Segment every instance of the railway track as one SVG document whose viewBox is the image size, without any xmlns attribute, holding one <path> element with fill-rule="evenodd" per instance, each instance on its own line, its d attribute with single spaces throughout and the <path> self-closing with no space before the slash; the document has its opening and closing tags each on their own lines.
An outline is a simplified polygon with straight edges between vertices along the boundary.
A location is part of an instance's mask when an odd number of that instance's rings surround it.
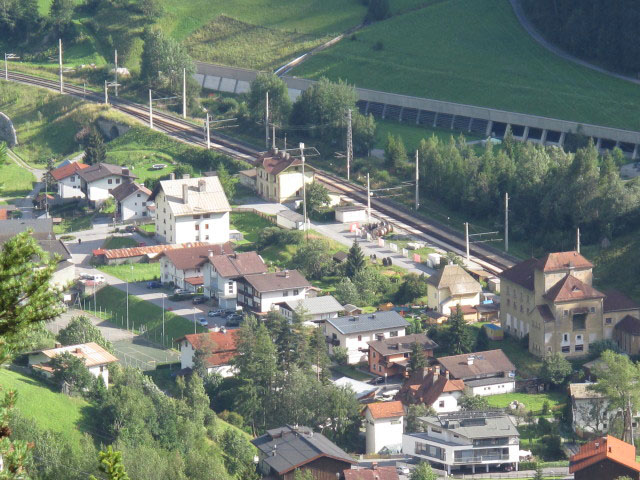
<svg viewBox="0 0 640 480">
<path fill-rule="evenodd" d="M 442 248 L 461 255 L 465 254 L 466 246 L 463 238 L 459 233 L 443 225 L 418 218 L 408 210 L 374 198 L 371 202 L 372 212 L 378 216 L 392 222 L 402 229 L 437 245 Z M 191 122 L 160 112 L 154 112 L 153 118 L 155 129 L 179 140 L 206 148 L 206 142 L 203 135 L 203 128 Z M 475 262 L 491 272 L 498 273 L 515 264 L 515 259 L 497 250 L 485 246 L 471 245 L 470 252 Z M 219 135 L 211 135 L 211 144 L 212 149 L 255 165 L 260 152 L 246 145 Z M 318 180 L 342 192 L 347 196 L 363 204 L 367 203 L 366 189 L 325 171 L 316 169 Z M 149 115 L 147 107 L 121 98 L 110 97 L 109 102 L 112 107 L 148 124 Z M 17 82 L 59 91 L 59 82 L 38 77 L 9 71 L 9 79 Z M 64 84 L 64 93 L 97 103 L 104 103 L 104 96 L 69 83 Z"/>
</svg>

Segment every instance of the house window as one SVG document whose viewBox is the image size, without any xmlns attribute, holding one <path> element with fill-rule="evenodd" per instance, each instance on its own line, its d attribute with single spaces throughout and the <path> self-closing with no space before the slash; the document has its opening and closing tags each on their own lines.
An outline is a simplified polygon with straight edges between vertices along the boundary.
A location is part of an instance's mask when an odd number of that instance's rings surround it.
<svg viewBox="0 0 640 480">
<path fill-rule="evenodd" d="M 196 220 L 196 219 L 200 219 L 200 215 L 193 215 L 193 219 Z"/>
<path fill-rule="evenodd" d="M 283 295 L 284 297 L 289 296 L 289 294 L 288 290 L 284 290 L 286 291 L 283 291 Z"/>
<path fill-rule="evenodd" d="M 142 202 L 142 206 L 146 206 L 147 202 Z"/>
<path fill-rule="evenodd" d="M 391 331 L 390 333 L 390 337 L 397 337 L 398 335 L 398 331 Z"/>
<path fill-rule="evenodd" d="M 294 289 L 293 292 L 293 294 L 294 296 L 299 294 L 299 290 L 298 289 Z"/>
<path fill-rule="evenodd" d="M 110 186 L 113 182 L 112 179 L 108 179 L 108 183 Z"/>
<path fill-rule="evenodd" d="M 443 408 L 445 407 L 445 403 L 444 400 L 440 400 L 442 401 L 439 401 L 439 408 Z"/>
<path fill-rule="evenodd" d="M 372 357 L 375 358 L 376 358 L 376 352 L 374 351 L 372 351 Z"/>
<path fill-rule="evenodd" d="M 606 317 L 605 319 L 605 323 L 609 325 L 612 324 L 612 317 Z"/>
<path fill-rule="evenodd" d="M 563 316 L 567 316 L 569 315 L 569 311 L 568 310 L 564 310 L 563 312 Z"/>
<path fill-rule="evenodd" d="M 209 224 L 205 224 L 205 229 L 209 229 Z"/>
<path fill-rule="evenodd" d="M 573 325 L 573 329 L 574 331 L 579 330 L 585 330 L 586 326 L 586 313 L 582 313 L 578 314 L 574 314 L 572 320 Z"/>
<path fill-rule="evenodd" d="M 590 307 L 590 311 L 591 313 L 595 313 L 595 307 Z"/>
<path fill-rule="evenodd" d="M 358 335 L 358 341 L 362 341 L 362 335 Z"/>
<path fill-rule="evenodd" d="M 198 231 L 199 231 L 199 226 L 197 223 L 195 226 L 195 230 Z"/>
<path fill-rule="evenodd" d="M 210 218 L 210 214 L 204 214 L 203 217 L 204 218 L 206 219 Z"/>
<path fill-rule="evenodd" d="M 375 333 L 376 340 L 380 341 L 384 340 L 384 334 L 382 333 L 377 333 L 376 335 Z"/>
<path fill-rule="evenodd" d="M 510 306 L 510 302 L 511 303 L 509 298 L 508 300 L 507 298 L 507 305 Z"/>
<path fill-rule="evenodd" d="M 382 372 L 382 366 L 380 365 L 378 366 L 379 372 Z"/>
<path fill-rule="evenodd" d="M 209 235 L 206 235 L 205 238 L 205 240 L 209 240 Z"/>
<path fill-rule="evenodd" d="M 118 184 L 120 183 L 120 178 L 116 178 L 115 183 Z"/>
<path fill-rule="evenodd" d="M 563 346 L 561 350 L 563 354 L 564 353 L 570 353 L 570 346 Z"/>
<path fill-rule="evenodd" d="M 75 176 L 71 176 L 70 179 L 71 182 L 75 182 Z"/>
<path fill-rule="evenodd" d="M 568 334 L 564 334 L 563 337 L 563 341 L 566 342 L 568 341 Z"/>
<path fill-rule="evenodd" d="M 584 345 L 580 344 L 581 345 L 577 345 L 575 346 L 575 350 L 576 352 L 580 351 L 584 351 L 583 350 Z"/>
<path fill-rule="evenodd" d="M 137 197 L 140 198 L 141 194 L 139 193 L 138 192 Z"/>
</svg>

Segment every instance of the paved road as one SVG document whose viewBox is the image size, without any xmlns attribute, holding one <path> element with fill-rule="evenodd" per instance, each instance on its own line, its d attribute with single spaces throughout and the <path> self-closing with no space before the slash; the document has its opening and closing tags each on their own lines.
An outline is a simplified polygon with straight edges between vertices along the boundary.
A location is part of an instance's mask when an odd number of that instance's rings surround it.
<svg viewBox="0 0 640 480">
<path fill-rule="evenodd" d="M 564 59 L 582 66 L 613 77 L 638 84 L 640 84 L 640 80 L 635 78 L 615 73 L 593 64 L 578 58 L 568 53 L 562 49 L 546 40 L 529 20 L 524 13 L 520 0 L 510 0 L 513 9 L 516 17 L 521 25 L 534 40 L 546 49 L 558 56 Z"/>
<path fill-rule="evenodd" d="M 59 331 L 67 326 L 73 317 L 82 315 L 88 317 L 94 325 L 98 327 L 98 328 L 106 339 L 112 342 L 122 341 L 124 340 L 131 341 L 135 336 L 134 334 L 115 325 L 107 321 L 89 314 L 91 313 L 75 309 L 69 309 L 53 321 L 46 324 L 46 328 L 54 334 L 57 335 Z"/>
<path fill-rule="evenodd" d="M 16 164 L 32 173 L 36 179 L 36 183 L 34 183 L 32 190 L 25 198 L 20 199 L 16 202 L 16 206 L 22 211 L 22 218 L 31 219 L 35 217 L 35 210 L 33 206 L 33 200 L 45 186 L 42 180 L 45 171 L 31 167 L 9 148 L 8 151 L 8 157 Z"/>
</svg>

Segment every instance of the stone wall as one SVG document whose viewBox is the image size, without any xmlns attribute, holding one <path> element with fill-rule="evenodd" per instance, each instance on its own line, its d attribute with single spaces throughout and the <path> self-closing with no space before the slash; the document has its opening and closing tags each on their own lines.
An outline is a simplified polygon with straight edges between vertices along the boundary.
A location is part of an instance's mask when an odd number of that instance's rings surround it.
<svg viewBox="0 0 640 480">
<path fill-rule="evenodd" d="M 17 134 L 12 122 L 9 117 L 4 114 L 5 113 L 0 112 L 0 141 L 6 142 L 9 147 L 13 147 L 18 144 Z"/>
<path fill-rule="evenodd" d="M 101 132 L 107 140 L 112 140 L 124 134 L 129 131 L 131 127 L 128 125 L 109 120 L 103 119 L 97 119 L 96 124 Z"/>
</svg>

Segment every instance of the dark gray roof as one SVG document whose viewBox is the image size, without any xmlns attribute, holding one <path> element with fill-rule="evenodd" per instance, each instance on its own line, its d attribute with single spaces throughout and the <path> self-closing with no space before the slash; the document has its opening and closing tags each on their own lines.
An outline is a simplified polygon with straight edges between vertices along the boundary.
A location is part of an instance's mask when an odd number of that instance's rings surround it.
<svg viewBox="0 0 640 480">
<path fill-rule="evenodd" d="M 58 240 L 52 230 L 53 226 L 52 219 L 17 219 L 15 220 L 6 220 L 1 222 L 2 229 L 0 231 L 0 246 L 16 235 L 30 229 L 34 230 L 32 236 L 36 239 L 41 248 L 52 255 L 58 255 L 61 262 L 70 259 L 71 255 L 69 251 L 62 241 Z"/>
<path fill-rule="evenodd" d="M 151 193 L 151 191 L 142 185 L 132 181 L 128 182 L 122 183 L 111 191 L 111 193 L 115 200 L 121 202 L 134 193 L 139 192 L 144 194 L 148 197 Z"/>
<path fill-rule="evenodd" d="M 279 216 L 292 221 L 297 222 L 303 222 L 304 220 L 304 216 L 299 213 L 292 210 L 287 209 L 277 212 L 277 216 Z"/>
<path fill-rule="evenodd" d="M 457 412 L 426 417 L 420 417 L 420 419 L 428 423 L 450 431 L 458 435 L 471 439 L 493 438 L 497 437 L 516 436 L 520 435 L 509 415 L 503 412 L 495 411 L 470 411 L 468 412 Z"/>
<path fill-rule="evenodd" d="M 367 343 L 382 356 L 395 355 L 402 353 L 407 353 L 412 351 L 413 345 L 416 342 L 422 345 L 424 350 L 429 350 L 437 348 L 438 344 L 432 340 L 424 333 L 420 333 L 397 337 L 386 338 L 382 340 L 371 341 Z"/>
<path fill-rule="evenodd" d="M 130 174 L 129 170 L 118 165 L 114 165 L 105 163 L 99 163 L 77 172 L 80 177 L 85 180 L 85 182 L 89 183 L 109 176 L 116 175 L 133 178 L 137 178 Z"/>
<path fill-rule="evenodd" d="M 353 464 L 356 463 L 353 458 L 320 433 L 316 433 L 307 427 L 293 427 L 289 425 L 270 430 L 265 434 L 251 441 L 263 454 L 263 461 L 276 472 L 281 475 L 322 456 Z"/>
<path fill-rule="evenodd" d="M 347 316 L 330 319 L 325 320 L 335 327 L 341 334 L 347 334 L 372 331 L 384 329 L 405 327 L 409 325 L 407 321 L 395 311 L 379 311 L 372 314 L 363 314 L 356 316 Z"/>
<path fill-rule="evenodd" d="M 245 275 L 243 279 L 257 291 L 262 293 L 290 289 L 310 287 L 311 286 L 307 279 L 300 273 L 296 270 L 284 271 L 250 275 Z"/>
</svg>

